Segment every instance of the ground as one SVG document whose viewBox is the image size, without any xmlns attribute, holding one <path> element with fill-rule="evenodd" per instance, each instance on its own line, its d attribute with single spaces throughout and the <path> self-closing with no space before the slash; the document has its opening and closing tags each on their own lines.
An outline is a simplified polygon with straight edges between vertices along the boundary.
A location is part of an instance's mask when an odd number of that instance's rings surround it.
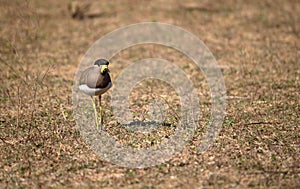
<svg viewBox="0 0 300 189">
<path fill-rule="evenodd" d="M 300 65 L 299 61 L 300 49 L 300 3 L 296 0 L 237 1 L 239 0 L 197 1 L 159 0 L 149 1 L 127 0 L 99 1 L 94 16 L 84 13 L 73 18 L 68 8 L 70 1 L 37 1 L 10 1 L 0 0 L 0 6 L 0 71 L 1 75 L 0 92 L 0 187 L 17 188 L 61 187 L 72 188 L 120 188 L 300 188 L 300 97 Z M 142 169 L 132 169 L 121 167 L 102 160 L 91 149 L 81 137 L 75 122 L 72 106 L 72 94 L 73 78 L 80 60 L 89 47 L 98 39 L 107 33 L 126 25 L 145 21 L 160 22 L 176 25 L 194 34 L 205 43 L 214 55 L 222 70 L 227 92 L 227 103 L 226 116 L 220 133 L 214 144 L 203 154 L 198 154 L 195 147 L 199 144 L 210 116 L 210 105 L 209 90 L 201 71 L 197 71 L 192 61 L 175 50 L 158 45 L 141 45 L 124 50 L 111 59 L 110 69 L 113 81 L 130 62 L 149 57 L 162 58 L 169 60 L 184 70 L 195 84 L 201 103 L 202 118 L 193 138 L 183 151 L 164 164 Z M 157 81 L 140 83 L 133 91 L 131 97 L 132 110 L 136 113 L 145 111 L 143 104 L 149 97 L 149 91 L 154 91 L 151 97 L 159 95 L 173 97 L 167 102 L 176 104 L 176 95 L 169 86 L 165 85 L 157 89 Z M 108 132 L 123 143 L 137 148 L 145 146 L 157 145 L 162 136 L 155 134 L 147 136 L 129 133 L 110 122 L 110 110 L 105 108 Z M 109 107 L 111 91 L 103 96 L 104 106 Z M 172 127 L 164 129 L 164 134 L 170 134 L 176 126 L 176 122 L 172 122 Z"/>
</svg>

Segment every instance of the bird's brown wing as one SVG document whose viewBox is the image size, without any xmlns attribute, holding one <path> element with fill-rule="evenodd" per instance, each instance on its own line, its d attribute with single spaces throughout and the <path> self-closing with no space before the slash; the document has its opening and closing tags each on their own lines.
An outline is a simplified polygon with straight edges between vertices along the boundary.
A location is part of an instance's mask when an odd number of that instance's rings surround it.
<svg viewBox="0 0 300 189">
<path fill-rule="evenodd" d="M 92 72 L 93 68 L 94 67 L 90 67 L 88 68 L 82 72 L 79 82 L 80 85 L 86 84 L 87 86 L 88 80 L 88 75 Z"/>
<path fill-rule="evenodd" d="M 89 87 L 92 88 L 105 88 L 111 81 L 110 75 L 107 73 L 103 75 L 100 72 L 100 67 L 92 67 L 88 68 L 84 71 L 83 72 L 80 78 L 80 82 L 79 80 L 80 85 L 85 84 Z"/>
</svg>

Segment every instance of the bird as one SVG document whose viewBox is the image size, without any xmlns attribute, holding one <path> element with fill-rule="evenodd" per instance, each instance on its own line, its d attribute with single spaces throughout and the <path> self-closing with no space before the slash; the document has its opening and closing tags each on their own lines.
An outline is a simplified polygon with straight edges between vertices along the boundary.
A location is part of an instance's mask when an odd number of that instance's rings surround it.
<svg viewBox="0 0 300 189">
<path fill-rule="evenodd" d="M 98 102 L 100 121 L 101 130 L 102 130 L 103 124 L 103 116 L 101 100 L 101 95 L 108 91 L 112 86 L 112 82 L 109 74 L 110 70 L 108 69 L 109 61 L 105 59 L 97 59 L 92 66 L 84 70 L 81 75 L 79 81 L 79 90 L 88 95 L 91 97 L 92 104 L 93 106 L 96 124 L 97 130 L 99 130 L 99 126 L 96 106 L 95 101 L 93 96 L 98 96 L 99 99 Z"/>
</svg>

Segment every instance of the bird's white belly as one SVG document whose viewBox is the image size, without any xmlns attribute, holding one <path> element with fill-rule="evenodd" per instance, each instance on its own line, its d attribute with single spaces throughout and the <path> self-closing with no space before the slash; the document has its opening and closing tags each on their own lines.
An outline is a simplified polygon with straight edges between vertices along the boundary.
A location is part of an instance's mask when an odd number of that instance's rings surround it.
<svg viewBox="0 0 300 189">
<path fill-rule="evenodd" d="M 106 92 L 106 91 L 112 87 L 112 82 L 111 82 L 106 86 L 108 87 L 102 88 L 91 88 L 89 87 L 85 84 L 79 85 L 79 90 L 90 96 L 97 96 L 101 95 Z"/>
</svg>

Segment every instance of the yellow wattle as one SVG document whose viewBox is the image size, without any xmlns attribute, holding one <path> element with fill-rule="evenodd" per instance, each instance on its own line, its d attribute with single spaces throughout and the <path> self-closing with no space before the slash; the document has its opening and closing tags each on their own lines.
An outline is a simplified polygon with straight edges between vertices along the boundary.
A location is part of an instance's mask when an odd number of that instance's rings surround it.
<svg viewBox="0 0 300 189">
<path fill-rule="evenodd" d="M 101 68 L 100 72 L 103 73 L 106 68 L 108 68 L 108 66 L 106 65 L 102 65 Z"/>
</svg>

